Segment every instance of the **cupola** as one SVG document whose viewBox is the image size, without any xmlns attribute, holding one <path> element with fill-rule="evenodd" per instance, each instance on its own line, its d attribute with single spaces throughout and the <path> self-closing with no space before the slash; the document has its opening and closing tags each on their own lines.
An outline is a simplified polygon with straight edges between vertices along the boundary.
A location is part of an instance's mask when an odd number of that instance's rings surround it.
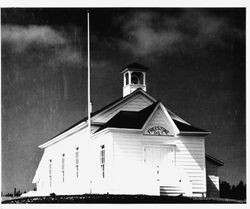
<svg viewBox="0 0 250 209">
<path fill-rule="evenodd" d="M 148 68 L 140 64 L 136 63 L 132 63 L 124 68 L 121 73 L 123 76 L 123 98 L 137 89 L 140 88 L 146 91 L 146 72 L 148 69 Z"/>
</svg>

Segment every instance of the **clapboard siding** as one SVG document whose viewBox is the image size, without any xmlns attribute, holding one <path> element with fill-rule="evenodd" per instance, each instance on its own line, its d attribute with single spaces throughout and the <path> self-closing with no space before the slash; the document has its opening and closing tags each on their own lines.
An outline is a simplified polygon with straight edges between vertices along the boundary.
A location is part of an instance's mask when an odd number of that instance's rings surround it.
<svg viewBox="0 0 250 209">
<path fill-rule="evenodd" d="M 88 140 L 88 134 L 86 130 L 81 130 L 71 135 L 66 137 L 60 141 L 45 148 L 44 155 L 42 159 L 41 166 L 37 172 L 39 172 L 38 177 L 38 182 L 40 191 L 37 192 L 47 195 L 51 193 L 62 194 L 74 194 L 88 192 L 90 187 L 89 182 L 90 177 L 88 172 L 89 170 L 87 159 L 89 158 L 91 150 L 90 151 Z M 79 149 L 79 174 L 78 179 L 76 173 L 76 163 L 75 155 L 77 146 Z M 49 171 L 49 160 L 52 160 L 52 184 L 50 188 Z M 65 157 L 64 181 L 63 182 L 62 163 L 62 157 L 63 153 Z"/>
<path fill-rule="evenodd" d="M 207 173 L 210 174 L 217 175 L 217 173 L 218 167 L 216 165 L 212 165 L 211 162 L 207 161 Z"/>
<path fill-rule="evenodd" d="M 93 138 L 91 145 L 88 139 L 88 133 L 85 129 L 71 135 L 56 143 L 46 148 L 44 154 L 39 171 L 38 192 L 45 195 L 52 193 L 61 194 L 77 194 L 88 193 L 91 191 L 97 193 L 107 193 L 109 190 L 109 185 L 112 178 L 113 147 L 112 137 L 110 133 L 106 133 L 100 138 Z M 102 179 L 100 165 L 100 149 L 101 145 L 105 145 L 105 178 Z M 76 161 L 76 150 L 77 146 L 79 150 L 79 165 L 78 176 L 77 178 Z M 52 160 L 52 185 L 50 188 L 49 169 L 49 160 Z M 62 157 L 63 153 L 65 157 L 64 181 L 63 182 L 62 165 Z M 90 164 L 89 158 L 92 158 L 92 164 Z"/>
<path fill-rule="evenodd" d="M 113 140 L 111 135 L 108 131 L 107 133 L 103 134 L 103 136 L 99 138 L 92 138 L 92 143 L 93 141 L 92 148 L 93 163 L 92 170 L 93 168 L 93 173 L 91 174 L 92 178 L 92 192 L 95 193 L 105 193 L 109 192 L 110 188 L 110 182 L 112 179 L 112 174 L 113 154 Z M 105 149 L 105 169 L 104 173 L 105 177 L 103 179 L 102 174 L 100 160 L 100 156 L 101 146 L 104 145 Z"/>
<path fill-rule="evenodd" d="M 189 158 L 193 159 L 193 156 L 197 156 L 196 160 L 197 159 L 199 159 L 199 157 L 202 161 L 203 159 L 200 155 L 203 153 L 199 152 L 198 152 L 194 154 L 191 156 L 190 156 L 189 152 L 188 154 L 186 150 L 186 153 L 182 154 L 182 156 L 178 156 L 180 161 L 183 160 L 189 160 Z M 191 148 L 190 150 L 192 150 Z"/>
<path fill-rule="evenodd" d="M 110 119 L 121 110 L 125 111 L 139 111 L 143 109 L 152 104 L 152 101 L 140 94 L 138 94 L 138 95 L 132 98 L 128 101 L 119 105 L 118 105 L 110 110 L 107 111 L 101 114 L 94 117 L 92 121 L 95 122 L 106 122 Z"/>
<path fill-rule="evenodd" d="M 188 156 L 181 156 L 177 155 L 176 158 L 178 161 L 178 163 L 185 162 L 191 162 L 189 163 L 194 162 L 203 162 L 203 161 L 202 157 L 197 154 L 196 155 Z M 202 153 L 199 154 L 202 155 Z M 195 157 L 195 161 L 194 159 Z"/>
<path fill-rule="evenodd" d="M 149 145 L 159 146 L 164 145 L 176 145 L 176 151 L 175 155 L 176 159 L 176 165 L 184 169 L 188 175 L 192 183 L 193 188 L 193 192 L 202 193 L 206 192 L 205 164 L 204 142 L 204 138 L 200 137 L 186 137 L 156 136 L 150 136 L 134 134 L 131 133 L 129 134 L 113 132 L 114 148 L 114 163 L 127 162 L 138 162 L 143 163 L 143 147 Z"/>
</svg>

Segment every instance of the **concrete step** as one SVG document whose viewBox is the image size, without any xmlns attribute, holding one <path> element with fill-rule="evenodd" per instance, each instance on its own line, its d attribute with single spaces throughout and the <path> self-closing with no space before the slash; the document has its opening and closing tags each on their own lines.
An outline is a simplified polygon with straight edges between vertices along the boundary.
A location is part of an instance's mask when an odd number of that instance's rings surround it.
<svg viewBox="0 0 250 209">
<path fill-rule="evenodd" d="M 165 196 L 176 196 L 184 194 L 184 192 L 181 186 L 175 185 L 177 186 L 171 185 L 167 186 L 160 186 L 160 195 Z"/>
</svg>

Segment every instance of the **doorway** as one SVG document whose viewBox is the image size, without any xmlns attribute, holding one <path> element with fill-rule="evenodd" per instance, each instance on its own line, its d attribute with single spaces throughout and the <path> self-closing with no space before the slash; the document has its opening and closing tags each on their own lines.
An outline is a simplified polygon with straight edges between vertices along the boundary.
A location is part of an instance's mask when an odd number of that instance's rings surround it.
<svg viewBox="0 0 250 209">
<path fill-rule="evenodd" d="M 167 168 L 175 165 L 175 146 L 165 146 L 157 147 L 151 146 L 148 146 L 144 147 L 144 163 L 153 170 L 156 180 L 159 181 L 161 180 L 161 173 L 162 171 L 167 169 Z"/>
</svg>

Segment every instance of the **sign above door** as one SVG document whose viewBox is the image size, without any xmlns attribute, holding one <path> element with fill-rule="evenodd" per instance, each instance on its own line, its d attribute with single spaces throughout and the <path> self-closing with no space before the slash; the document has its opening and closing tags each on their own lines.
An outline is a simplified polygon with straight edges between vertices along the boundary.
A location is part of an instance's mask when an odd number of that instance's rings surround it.
<svg viewBox="0 0 250 209">
<path fill-rule="evenodd" d="M 170 132 L 163 127 L 161 126 L 154 126 L 150 128 L 146 131 L 146 134 L 153 135 L 166 135 Z"/>
</svg>

